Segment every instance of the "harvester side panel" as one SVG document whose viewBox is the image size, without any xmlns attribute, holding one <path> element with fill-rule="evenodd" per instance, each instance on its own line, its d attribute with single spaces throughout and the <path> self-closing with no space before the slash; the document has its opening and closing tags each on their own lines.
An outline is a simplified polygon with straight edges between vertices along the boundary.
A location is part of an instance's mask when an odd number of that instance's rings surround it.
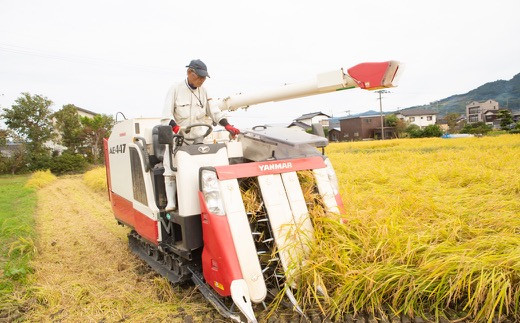
<svg viewBox="0 0 520 323">
<path fill-rule="evenodd" d="M 116 219 L 122 223 L 134 229 L 135 225 L 134 209 L 132 203 L 132 202 L 110 191 L 111 199 L 110 197 L 112 209 L 114 213 Z"/>
<path fill-rule="evenodd" d="M 266 297 L 267 291 L 256 249 L 251 230 L 238 183 L 237 179 L 219 181 L 219 184 L 224 206 L 237 255 L 243 277 L 247 284 L 251 300 L 256 303 L 261 302 Z"/>
<path fill-rule="evenodd" d="M 115 125 L 108 141 L 109 159 L 111 175 L 111 183 L 112 191 L 124 198 L 131 201 L 134 201 L 133 192 L 129 147 L 134 147 L 139 151 L 139 155 L 142 159 L 140 148 L 134 143 L 134 138 L 141 137 L 145 139 L 147 144 L 151 144 L 152 140 L 151 134 L 151 130 L 155 125 L 160 124 L 160 119 L 154 118 L 147 119 L 141 118 L 139 119 L 131 119 L 120 122 Z M 148 196 L 149 202 L 154 200 L 149 198 L 154 196 Z M 143 177 L 150 177 L 146 173 Z M 146 189 L 151 192 L 151 188 Z M 144 175 L 144 167 L 143 172 Z"/>
<path fill-rule="evenodd" d="M 114 126 L 113 132 L 108 141 L 109 156 L 111 183 L 112 191 L 121 197 L 129 201 L 134 201 L 133 193 L 131 168 L 129 152 L 129 147 L 132 143 L 131 134 L 126 133 L 124 125 L 121 123 Z"/>
<path fill-rule="evenodd" d="M 112 189 L 111 182 L 110 183 L 111 178 L 110 173 L 109 152 L 108 145 L 108 138 L 103 138 L 104 159 L 105 165 L 106 165 L 105 170 L 107 186 L 107 192 L 109 200 L 111 199 L 110 193 Z"/>
<path fill-rule="evenodd" d="M 112 205 L 116 218 L 123 223 L 135 229 L 145 239 L 155 244 L 160 240 L 157 219 L 159 211 L 154 202 L 155 201 L 150 173 L 145 171 L 147 161 L 138 145 L 133 141 L 138 137 L 145 138 L 145 142 L 151 141 L 151 134 L 148 129 L 160 119 L 134 119 L 124 121 L 116 124 L 108 141 L 108 146 L 110 174 Z"/>
</svg>

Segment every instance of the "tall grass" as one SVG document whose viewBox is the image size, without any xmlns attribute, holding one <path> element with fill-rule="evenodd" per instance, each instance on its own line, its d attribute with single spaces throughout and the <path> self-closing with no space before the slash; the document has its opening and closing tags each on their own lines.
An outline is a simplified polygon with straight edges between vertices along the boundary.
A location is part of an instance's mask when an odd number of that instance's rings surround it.
<svg viewBox="0 0 520 323">
<path fill-rule="evenodd" d="M 441 139 L 416 139 L 332 144 L 327 151 L 336 169 L 345 206 L 347 224 L 329 217 L 314 216 L 316 239 L 298 296 L 302 303 L 317 302 L 326 314 L 339 320 L 345 313 L 371 312 L 388 312 L 426 317 L 437 320 L 448 315 L 452 319 L 466 317 L 476 321 L 491 320 L 502 315 L 519 318 L 520 292 L 520 136 L 508 135 L 491 138 Z M 325 291 L 318 294 L 313 286 L 323 286 Z"/>
<path fill-rule="evenodd" d="M 37 171 L 33 173 L 25 185 L 26 187 L 30 188 L 34 188 L 36 189 L 41 188 L 55 181 L 58 178 L 53 174 L 52 174 L 50 170 L 47 170 L 43 171 Z"/>
<path fill-rule="evenodd" d="M 102 192 L 106 192 L 107 188 L 106 173 L 105 167 L 101 166 L 103 167 L 97 167 L 87 172 L 83 175 L 83 180 L 85 184 L 95 191 Z"/>
<path fill-rule="evenodd" d="M 33 216 L 36 205 L 36 197 L 34 189 L 25 187 L 28 177 L 26 176 L 0 176 L 0 317 L 9 318 L 16 311 L 23 297 L 23 292 L 24 286 L 28 283 L 27 276 L 32 270 L 30 265 L 30 261 L 34 253 L 34 220 Z"/>
</svg>

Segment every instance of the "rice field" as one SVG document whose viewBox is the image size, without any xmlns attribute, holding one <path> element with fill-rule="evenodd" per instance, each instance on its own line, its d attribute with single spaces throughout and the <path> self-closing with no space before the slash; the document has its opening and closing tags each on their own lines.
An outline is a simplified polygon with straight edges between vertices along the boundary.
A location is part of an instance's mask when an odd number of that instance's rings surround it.
<svg viewBox="0 0 520 323">
<path fill-rule="evenodd" d="M 421 317 L 427 321 L 458 320 L 483 322 L 520 320 L 520 235 L 520 135 L 503 135 L 496 137 L 449 139 L 403 139 L 397 140 L 331 144 L 325 149 L 336 170 L 345 207 L 345 214 L 325 216 L 313 189 L 312 178 L 303 173 L 299 175 L 305 195 L 316 202 L 310 211 L 314 225 L 316 239 L 309 247 L 309 258 L 300 274 L 296 297 L 306 310 L 319 311 L 334 321 L 342 321 L 347 317 L 388 317 L 394 316 Z M 101 168 L 83 176 L 84 183 L 95 190 L 103 191 L 104 170 Z M 128 309 L 132 318 L 145 318 L 144 308 L 133 304 Z M 117 230 L 120 242 L 124 240 L 124 233 Z M 180 289 L 176 288 L 168 293 L 180 293 Z M 98 319 L 100 314 L 88 314 Z M 176 310 L 174 306 L 166 310 Z"/>
<path fill-rule="evenodd" d="M 368 313 L 372 314 L 383 313 L 403 314 L 435 321 L 442 318 L 487 321 L 501 317 L 519 319 L 520 289 L 520 135 L 505 135 L 496 137 L 453 139 L 407 139 L 376 142 L 337 143 L 328 146 L 327 152 L 336 170 L 345 207 L 344 224 L 334 218 L 318 216 L 313 217 L 317 238 L 298 295 L 300 302 L 311 308 L 317 302 L 319 309 L 332 318 L 339 319 L 345 314 Z M 326 290 L 319 294 L 314 286 L 321 286 Z"/>
</svg>

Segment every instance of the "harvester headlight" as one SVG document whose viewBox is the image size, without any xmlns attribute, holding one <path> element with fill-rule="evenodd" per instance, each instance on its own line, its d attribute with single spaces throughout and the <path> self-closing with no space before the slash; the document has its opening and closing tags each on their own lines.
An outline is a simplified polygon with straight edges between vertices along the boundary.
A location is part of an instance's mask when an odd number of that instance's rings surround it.
<svg viewBox="0 0 520 323">
<path fill-rule="evenodd" d="M 204 197 L 209 211 L 214 214 L 219 215 L 223 215 L 225 214 L 220 192 L 219 183 L 215 172 L 211 170 L 201 170 L 201 186 Z"/>
<path fill-rule="evenodd" d="M 329 159 L 327 157 L 324 161 L 327 167 L 327 174 L 330 182 L 332 186 L 334 195 L 337 195 L 339 192 L 339 186 L 335 171 Z"/>
</svg>

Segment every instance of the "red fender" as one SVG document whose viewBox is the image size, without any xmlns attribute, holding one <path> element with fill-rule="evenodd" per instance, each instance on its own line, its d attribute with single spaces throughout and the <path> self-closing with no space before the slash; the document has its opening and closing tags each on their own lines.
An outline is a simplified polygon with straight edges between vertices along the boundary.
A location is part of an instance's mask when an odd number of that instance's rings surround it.
<svg viewBox="0 0 520 323">
<path fill-rule="evenodd" d="M 223 216 L 212 214 L 208 209 L 202 192 L 199 192 L 203 238 L 204 245 L 202 255 L 202 261 L 203 275 L 207 283 L 221 296 L 231 296 L 230 286 L 232 281 L 243 278 L 229 227 L 227 216 Z"/>
</svg>

